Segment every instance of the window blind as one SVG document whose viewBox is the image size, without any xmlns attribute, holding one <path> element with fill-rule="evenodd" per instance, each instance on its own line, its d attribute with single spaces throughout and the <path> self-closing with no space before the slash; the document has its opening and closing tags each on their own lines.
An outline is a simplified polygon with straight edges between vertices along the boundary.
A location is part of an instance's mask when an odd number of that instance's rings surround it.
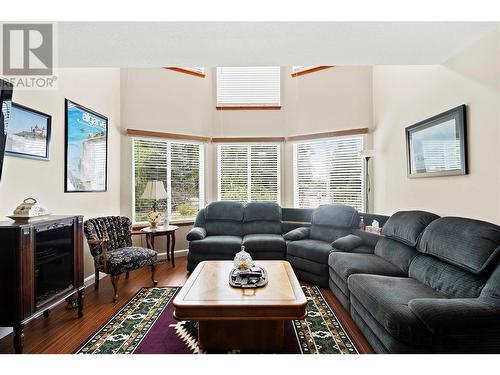
<svg viewBox="0 0 500 375">
<path fill-rule="evenodd" d="M 254 67 L 217 67 L 217 106 L 253 106 L 257 107 L 262 106 L 280 106 L 280 66 Z"/>
<path fill-rule="evenodd" d="M 134 199 L 133 222 L 143 222 L 147 221 L 146 215 L 151 209 L 153 201 L 141 198 L 147 182 L 155 180 L 162 181 L 170 199 L 159 201 L 159 209 L 162 213 L 168 211 L 171 220 L 184 220 L 194 218 L 204 202 L 204 191 L 203 187 L 204 173 L 203 145 L 196 143 L 146 139 L 133 139 Z"/>
<path fill-rule="evenodd" d="M 298 143 L 294 144 L 294 206 L 301 208 L 314 208 L 321 204 L 335 203 L 349 205 L 360 211 L 364 211 L 364 182 L 363 163 L 359 153 L 363 148 L 363 136 L 358 136 L 339 138 Z"/>
<path fill-rule="evenodd" d="M 279 203 L 280 199 L 280 146 L 276 144 L 222 144 L 218 146 L 218 200 L 236 200 L 241 202 L 258 201 L 271 201 Z"/>
</svg>

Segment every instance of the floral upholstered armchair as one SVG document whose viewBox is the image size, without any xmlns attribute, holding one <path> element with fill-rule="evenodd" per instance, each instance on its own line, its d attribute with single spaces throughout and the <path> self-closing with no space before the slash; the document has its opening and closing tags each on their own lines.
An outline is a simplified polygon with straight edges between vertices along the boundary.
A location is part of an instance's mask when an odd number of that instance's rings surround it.
<svg viewBox="0 0 500 375">
<path fill-rule="evenodd" d="M 87 220 L 84 224 L 84 232 L 88 242 L 91 253 L 94 258 L 95 272 L 95 289 L 99 289 L 99 272 L 103 272 L 110 275 L 112 284 L 114 289 L 114 296 L 113 301 L 116 302 L 118 295 L 118 282 L 121 274 L 125 272 L 127 280 L 129 276 L 129 272 L 146 266 L 151 268 L 153 285 L 157 285 L 155 278 L 155 272 L 157 260 L 157 254 L 154 250 L 146 248 L 132 246 L 131 234 L 132 224 L 129 218 L 117 216 L 109 216 L 107 217 L 100 217 Z"/>
</svg>

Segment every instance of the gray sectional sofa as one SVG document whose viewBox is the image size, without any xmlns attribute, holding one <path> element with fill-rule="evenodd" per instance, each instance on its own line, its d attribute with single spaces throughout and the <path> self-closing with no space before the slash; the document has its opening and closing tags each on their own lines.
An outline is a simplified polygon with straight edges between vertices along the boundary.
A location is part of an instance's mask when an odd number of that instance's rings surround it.
<svg viewBox="0 0 500 375">
<path fill-rule="evenodd" d="M 443 217 L 424 211 L 400 211 L 389 217 L 363 214 L 367 225 L 374 217 L 383 225 L 381 236 L 358 230 L 359 214 L 350 207 L 338 205 L 324 205 L 315 210 L 282 209 L 277 204 L 265 202 L 242 203 L 225 201 L 212 203 L 199 212 L 194 226 L 187 236 L 189 241 L 188 270 L 192 271 L 200 261 L 212 259 L 231 260 L 244 244 L 254 259 L 288 259 L 299 279 L 331 290 L 350 314 L 377 353 L 500 353 L 500 227 L 490 223 L 465 218 Z M 309 221 L 310 225 L 296 222 Z"/>
</svg>

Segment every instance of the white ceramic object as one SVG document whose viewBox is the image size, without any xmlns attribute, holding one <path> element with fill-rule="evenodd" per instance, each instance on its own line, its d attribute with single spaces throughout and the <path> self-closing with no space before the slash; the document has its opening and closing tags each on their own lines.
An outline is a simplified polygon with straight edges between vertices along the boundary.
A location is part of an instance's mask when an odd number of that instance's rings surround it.
<svg viewBox="0 0 500 375">
<path fill-rule="evenodd" d="M 17 206 L 12 215 L 8 216 L 10 218 L 16 220 L 26 220 L 40 217 L 45 216 L 50 214 L 47 209 L 43 206 L 37 203 L 36 199 L 30 197 L 25 199 L 19 206 Z"/>
</svg>

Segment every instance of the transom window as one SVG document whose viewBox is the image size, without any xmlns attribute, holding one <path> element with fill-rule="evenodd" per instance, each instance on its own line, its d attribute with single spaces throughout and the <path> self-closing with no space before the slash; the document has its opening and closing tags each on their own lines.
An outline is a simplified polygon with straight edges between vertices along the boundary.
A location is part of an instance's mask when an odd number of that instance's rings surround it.
<svg viewBox="0 0 500 375">
<path fill-rule="evenodd" d="M 133 222 L 147 222 L 146 214 L 151 210 L 153 201 L 141 198 L 148 181 L 162 181 L 169 198 L 158 201 L 160 212 L 169 212 L 170 220 L 190 220 L 195 217 L 199 209 L 203 207 L 204 203 L 204 149 L 203 144 L 198 143 L 170 141 L 158 139 L 143 139 L 135 138 L 133 142 L 134 207 L 133 212 Z"/>
<path fill-rule="evenodd" d="M 217 107 L 273 107 L 280 106 L 280 66 L 256 66 L 252 67 L 217 67 Z"/>
<path fill-rule="evenodd" d="M 363 163 L 359 153 L 363 148 L 363 136 L 352 136 L 294 143 L 294 206 L 300 208 L 313 208 L 323 204 L 333 203 L 349 205 L 360 211 L 364 211 L 364 182 Z"/>
<path fill-rule="evenodd" d="M 280 145 L 276 144 L 218 144 L 218 200 L 234 200 L 242 202 L 259 201 L 267 201 L 280 202 Z"/>
</svg>

